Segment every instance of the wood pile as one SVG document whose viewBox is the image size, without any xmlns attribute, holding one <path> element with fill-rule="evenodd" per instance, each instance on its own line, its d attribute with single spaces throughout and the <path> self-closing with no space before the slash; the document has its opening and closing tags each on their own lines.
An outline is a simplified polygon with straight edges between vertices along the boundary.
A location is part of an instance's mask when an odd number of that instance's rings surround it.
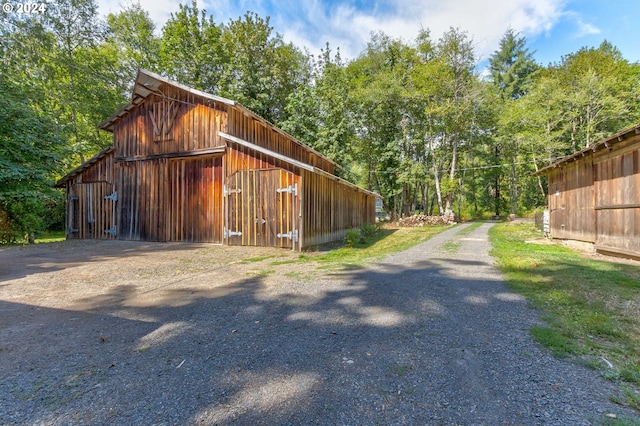
<svg viewBox="0 0 640 426">
<path fill-rule="evenodd" d="M 420 227 L 430 225 L 436 225 L 451 224 L 455 223 L 455 215 L 436 216 L 422 215 L 413 215 L 408 217 L 400 218 L 397 222 L 399 226 L 406 227 Z"/>
</svg>

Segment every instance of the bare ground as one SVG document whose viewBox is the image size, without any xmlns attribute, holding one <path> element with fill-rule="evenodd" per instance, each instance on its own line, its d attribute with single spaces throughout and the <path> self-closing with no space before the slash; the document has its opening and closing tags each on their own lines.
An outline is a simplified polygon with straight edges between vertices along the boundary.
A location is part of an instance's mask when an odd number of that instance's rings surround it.
<svg viewBox="0 0 640 426">
<path fill-rule="evenodd" d="M 596 424 L 612 416 L 634 416 L 632 412 L 609 402 L 616 388 L 591 370 L 552 358 L 531 341 L 527 329 L 540 320 L 521 297 L 507 291 L 489 256 L 485 225 L 471 234 L 458 237 L 456 227 L 411 250 L 390 257 L 374 266 L 346 271 L 326 271 L 314 262 L 286 263 L 299 255 L 284 250 L 188 244 L 77 241 L 0 249 L 0 424 L 484 424 Z"/>
</svg>

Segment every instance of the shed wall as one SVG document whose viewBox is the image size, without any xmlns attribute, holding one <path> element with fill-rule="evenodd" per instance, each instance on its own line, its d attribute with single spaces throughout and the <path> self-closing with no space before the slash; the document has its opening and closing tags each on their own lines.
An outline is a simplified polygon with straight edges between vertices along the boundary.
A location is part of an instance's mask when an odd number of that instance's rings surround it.
<svg viewBox="0 0 640 426">
<path fill-rule="evenodd" d="M 596 235 L 594 201 L 593 172 L 591 157 L 586 158 L 570 163 L 565 166 L 552 170 L 549 174 L 549 186 L 550 231 L 553 238 L 577 240 L 594 243 Z"/>
<path fill-rule="evenodd" d="M 290 138 L 270 127 L 265 123 L 245 113 L 241 109 L 230 107 L 228 119 L 228 132 L 232 135 L 277 153 L 318 168 L 332 174 L 334 173 L 334 164 L 320 156 L 308 148 L 296 142 Z"/>
<path fill-rule="evenodd" d="M 357 190 L 327 176 L 302 170 L 302 248 L 326 243 L 338 240 L 345 237 L 347 231 L 366 223 L 375 223 L 375 199 L 374 195 Z"/>
<path fill-rule="evenodd" d="M 609 152 L 604 152 L 593 157 L 595 176 L 595 191 L 596 197 L 595 208 L 597 228 L 596 249 L 614 251 L 640 256 L 640 138 L 636 138 L 627 144 Z"/>
</svg>

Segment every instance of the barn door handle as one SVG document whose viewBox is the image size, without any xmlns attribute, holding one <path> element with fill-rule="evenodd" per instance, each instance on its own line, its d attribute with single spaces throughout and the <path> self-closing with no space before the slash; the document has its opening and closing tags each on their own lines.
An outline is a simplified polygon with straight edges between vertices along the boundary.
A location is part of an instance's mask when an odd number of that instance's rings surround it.
<svg viewBox="0 0 640 426">
<path fill-rule="evenodd" d="M 255 222 L 257 225 L 260 221 L 262 223 L 260 224 L 265 224 L 266 222 L 266 220 L 264 219 L 257 218 L 256 217 Z"/>
<path fill-rule="evenodd" d="M 223 188 L 223 196 L 225 196 L 225 197 L 230 194 L 235 193 L 239 194 L 243 191 L 242 190 L 241 188 L 233 189 L 229 190 L 225 185 Z"/>
<path fill-rule="evenodd" d="M 277 236 L 279 238 L 287 238 L 294 241 L 294 242 L 298 242 L 298 230 L 295 230 L 288 233 L 278 233 Z"/>
<path fill-rule="evenodd" d="M 236 231 L 230 231 L 225 228 L 224 227 L 223 235 L 224 233 L 224 238 L 228 238 L 234 236 L 242 236 L 242 232 Z"/>
<path fill-rule="evenodd" d="M 276 189 L 277 194 L 278 193 L 282 193 L 286 192 L 295 195 L 293 196 L 297 196 L 298 194 L 298 187 L 297 183 L 292 186 L 290 185 L 284 188 L 280 188 Z"/>
</svg>

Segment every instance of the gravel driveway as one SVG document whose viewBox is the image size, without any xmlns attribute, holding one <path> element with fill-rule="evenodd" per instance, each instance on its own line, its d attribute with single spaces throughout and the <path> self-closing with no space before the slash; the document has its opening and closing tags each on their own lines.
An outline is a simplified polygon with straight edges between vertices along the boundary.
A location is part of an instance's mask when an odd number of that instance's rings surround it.
<svg viewBox="0 0 640 426">
<path fill-rule="evenodd" d="M 552 357 L 533 343 L 527 330 L 540 321 L 522 298 L 506 289 L 488 253 L 487 223 L 470 233 L 458 234 L 465 226 L 453 228 L 410 250 L 389 257 L 373 266 L 337 272 L 319 270 L 315 263 L 270 265 L 276 255 L 286 261 L 296 255 L 270 249 L 249 250 L 201 245 L 146 244 L 123 242 L 76 242 L 0 250 L 0 424 L 66 425 L 71 424 L 163 425 L 204 424 L 441 425 L 459 424 L 568 425 L 598 424 L 611 416 L 634 416 L 608 400 L 615 387 L 593 371 Z M 241 262 L 251 255 L 265 258 Z"/>
</svg>

